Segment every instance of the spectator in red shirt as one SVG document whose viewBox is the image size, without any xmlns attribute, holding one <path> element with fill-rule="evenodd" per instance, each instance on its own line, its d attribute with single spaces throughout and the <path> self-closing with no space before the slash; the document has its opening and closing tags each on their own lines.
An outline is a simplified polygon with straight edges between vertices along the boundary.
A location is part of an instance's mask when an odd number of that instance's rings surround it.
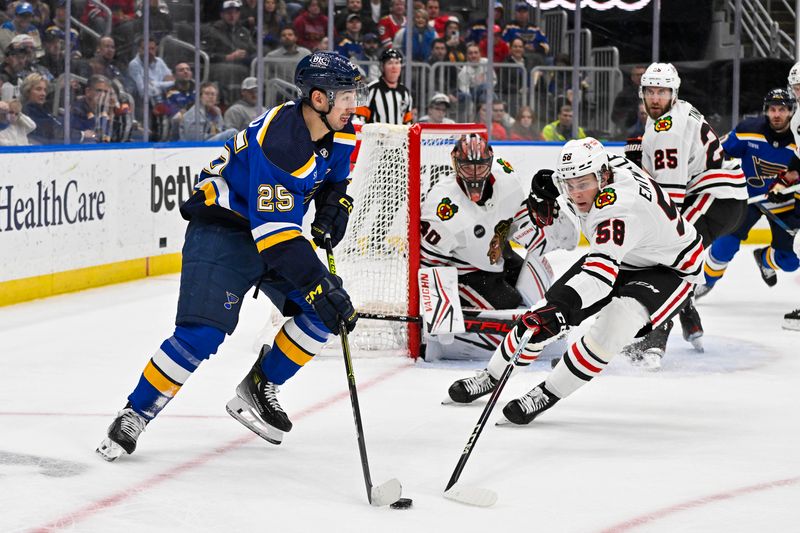
<svg viewBox="0 0 800 533">
<path fill-rule="evenodd" d="M 306 4 L 306 9 L 294 20 L 293 25 L 297 38 L 297 44 L 310 50 L 314 50 L 319 47 L 321 41 L 327 34 L 327 28 L 328 20 L 327 16 L 323 14 L 323 0 L 308 0 Z"/>
<path fill-rule="evenodd" d="M 502 38 L 502 28 L 496 24 L 494 26 L 494 48 L 493 59 L 495 63 L 501 63 L 506 59 L 510 52 L 509 45 Z M 488 57 L 487 51 L 488 43 L 488 35 L 480 41 L 479 45 L 482 57 Z"/>
<path fill-rule="evenodd" d="M 378 32 L 382 47 L 391 47 L 395 35 L 400 28 L 406 26 L 406 9 L 405 0 L 392 0 L 389 15 L 382 17 L 378 23 Z"/>
</svg>

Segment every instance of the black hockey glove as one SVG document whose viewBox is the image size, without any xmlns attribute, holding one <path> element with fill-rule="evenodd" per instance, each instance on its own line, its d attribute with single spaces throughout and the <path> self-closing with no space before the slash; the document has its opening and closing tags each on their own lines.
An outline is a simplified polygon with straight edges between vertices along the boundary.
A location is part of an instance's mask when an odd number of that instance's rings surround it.
<svg viewBox="0 0 800 533">
<path fill-rule="evenodd" d="M 787 176 L 788 172 L 782 171 L 778 173 L 778 174 L 775 180 L 771 185 L 768 192 L 768 202 L 777 203 L 785 202 L 791 199 L 791 196 L 784 193 L 783 190 L 798 183 L 797 179 L 792 180 Z"/>
<path fill-rule="evenodd" d="M 303 291 L 306 301 L 313 306 L 314 310 L 325 325 L 333 333 L 339 335 L 339 323 L 343 320 L 348 332 L 352 331 L 357 323 L 358 315 L 354 309 L 349 296 L 343 287 L 341 278 L 327 272 L 322 278 Z"/>
<path fill-rule="evenodd" d="M 559 195 L 559 191 L 553 181 L 554 170 L 540 169 L 533 177 L 531 183 L 531 189 L 527 201 L 528 214 L 532 221 L 540 228 L 551 225 L 558 216 L 560 208 L 557 199 Z"/>
<path fill-rule="evenodd" d="M 624 149 L 625 157 L 635 164 L 640 168 L 642 168 L 642 137 L 632 137 L 626 139 L 626 144 Z"/>
<path fill-rule="evenodd" d="M 516 332 L 519 339 L 526 328 L 534 331 L 529 343 L 541 343 L 558 335 L 567 329 L 567 323 L 564 315 L 557 306 L 548 303 L 542 307 L 529 311 L 522 315 Z"/>
<path fill-rule="evenodd" d="M 332 247 L 336 246 L 344 236 L 353 206 L 351 197 L 334 189 L 321 192 L 316 201 L 316 214 L 311 226 L 311 231 L 314 242 L 320 247 L 324 246 L 324 238 L 326 233 L 330 233 Z"/>
</svg>

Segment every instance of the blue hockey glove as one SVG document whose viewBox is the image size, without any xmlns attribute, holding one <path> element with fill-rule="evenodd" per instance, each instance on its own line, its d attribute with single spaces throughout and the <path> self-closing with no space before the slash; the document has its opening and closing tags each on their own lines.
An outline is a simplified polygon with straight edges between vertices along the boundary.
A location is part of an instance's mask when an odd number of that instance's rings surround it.
<svg viewBox="0 0 800 533">
<path fill-rule="evenodd" d="M 314 242 L 320 247 L 324 246 L 324 238 L 326 234 L 330 234 L 332 247 L 336 246 L 344 236 L 353 206 L 351 197 L 334 189 L 320 192 L 316 201 L 316 214 L 311 226 L 311 231 Z"/>
<path fill-rule="evenodd" d="M 313 308 L 326 327 L 333 333 L 338 336 L 340 321 L 343 321 L 348 332 L 353 331 L 359 316 L 354 309 L 349 296 L 343 287 L 341 278 L 327 272 L 322 278 L 303 291 L 306 300 Z"/>
</svg>

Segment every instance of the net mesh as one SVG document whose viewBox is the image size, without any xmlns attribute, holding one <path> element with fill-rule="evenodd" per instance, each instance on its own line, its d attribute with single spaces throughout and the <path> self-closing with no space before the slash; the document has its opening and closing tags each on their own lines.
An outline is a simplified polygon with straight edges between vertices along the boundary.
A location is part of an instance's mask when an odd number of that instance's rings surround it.
<svg viewBox="0 0 800 533">
<path fill-rule="evenodd" d="M 409 226 L 415 232 L 419 232 L 419 220 L 412 220 L 409 195 L 409 127 L 383 124 L 368 124 L 363 127 L 360 134 L 361 144 L 348 192 L 354 199 L 354 207 L 345 237 L 336 250 L 337 270 L 358 311 L 394 315 L 407 315 L 411 287 L 416 285 L 416 272 L 409 272 L 409 253 L 419 253 L 409 247 Z M 413 200 L 420 203 L 433 185 L 443 176 L 451 174 L 450 152 L 460 132 L 423 132 L 420 139 L 420 189 L 422 198 Z M 408 324 L 362 319 L 350 337 L 352 350 L 361 354 L 373 352 L 388 352 L 408 353 Z"/>
</svg>

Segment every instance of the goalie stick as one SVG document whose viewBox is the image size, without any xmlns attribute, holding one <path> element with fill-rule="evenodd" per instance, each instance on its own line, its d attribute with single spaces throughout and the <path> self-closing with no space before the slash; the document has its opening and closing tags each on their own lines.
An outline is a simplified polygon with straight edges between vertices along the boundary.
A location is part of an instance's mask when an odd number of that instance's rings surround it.
<svg viewBox="0 0 800 533">
<path fill-rule="evenodd" d="M 443 497 L 465 504 L 482 507 L 488 507 L 494 504 L 498 498 L 493 490 L 477 487 L 460 487 L 456 485 L 476 443 L 494 408 L 504 387 L 507 382 L 522 351 L 534 333 L 534 329 L 526 329 L 521 338 L 517 347 L 505 368 L 498 382 L 476 424 L 443 493 Z"/>
<path fill-rule="evenodd" d="M 358 399 L 355 379 L 347 332 L 344 322 L 340 321 L 339 330 L 347 377 L 349 392 L 356 429 L 363 474 L 369 503 L 374 506 L 385 506 L 398 501 L 402 493 L 402 486 L 395 477 L 377 486 L 372 485 L 369 467 L 365 440 Z M 325 234 L 325 247 L 328 263 L 328 267 L 331 274 L 336 275 L 336 267 L 329 234 Z"/>
<path fill-rule="evenodd" d="M 508 318 L 495 317 L 485 317 L 479 316 L 480 313 L 488 310 L 473 310 L 465 309 L 463 311 L 465 331 L 471 333 L 508 333 L 516 323 L 513 317 L 524 313 L 526 309 L 520 309 L 508 310 L 510 314 Z M 365 319 L 402 322 L 409 323 L 421 323 L 423 318 L 419 316 L 399 315 L 390 315 L 377 313 L 359 312 L 359 319 Z"/>
</svg>

